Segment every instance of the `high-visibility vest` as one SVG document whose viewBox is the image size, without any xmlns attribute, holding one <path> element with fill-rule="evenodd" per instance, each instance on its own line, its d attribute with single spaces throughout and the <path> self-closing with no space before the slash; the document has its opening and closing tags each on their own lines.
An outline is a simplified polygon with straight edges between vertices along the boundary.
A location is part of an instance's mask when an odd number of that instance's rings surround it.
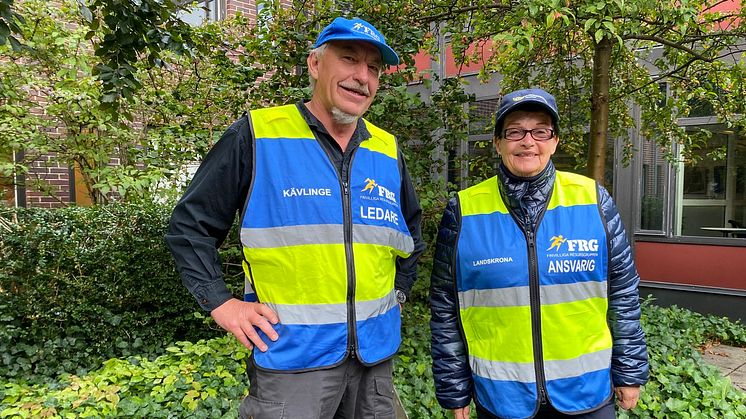
<svg viewBox="0 0 746 419">
<path fill-rule="evenodd" d="M 607 322 L 608 252 L 607 234 L 597 196 L 597 187 L 593 180 L 582 176 L 558 171 L 546 211 L 540 216 L 535 232 L 522 230 L 511 216 L 498 190 L 498 179 L 494 177 L 459 193 L 462 221 L 457 253 L 457 284 L 460 319 L 465 337 L 477 403 L 501 418 L 527 418 L 534 415 L 544 395 L 558 411 L 569 413 L 592 411 L 611 398 L 612 388 L 610 372 L 612 340 Z"/>
<path fill-rule="evenodd" d="M 365 121 L 371 137 L 364 140 L 354 152 L 349 170 L 341 176 L 294 104 L 257 110 L 250 113 L 254 143 L 254 171 L 240 231 L 244 257 L 244 271 L 255 296 L 247 295 L 245 299 L 265 303 L 279 315 L 280 323 L 274 326 L 280 338 L 274 342 L 258 332 L 269 347 L 266 352 L 254 351 L 254 360 L 259 367 L 271 370 L 296 371 L 319 369 L 340 364 L 353 351 L 363 364 L 370 365 L 393 356 L 400 345 L 400 311 L 395 295 L 394 285 L 396 257 L 408 257 L 414 249 L 413 241 L 400 207 L 401 179 L 396 141 L 392 135 Z"/>
</svg>

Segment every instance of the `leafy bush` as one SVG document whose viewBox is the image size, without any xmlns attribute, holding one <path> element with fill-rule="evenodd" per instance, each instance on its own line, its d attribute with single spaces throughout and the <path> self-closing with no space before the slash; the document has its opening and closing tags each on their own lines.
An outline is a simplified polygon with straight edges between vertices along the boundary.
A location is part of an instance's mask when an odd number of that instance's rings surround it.
<svg viewBox="0 0 746 419">
<path fill-rule="evenodd" d="M 734 323 L 725 318 L 704 315 L 676 307 L 663 308 L 653 305 L 651 299 L 644 301 L 642 323 L 646 333 L 650 362 L 650 380 L 643 389 L 638 407 L 632 411 L 619 413 L 621 418 L 746 418 L 746 396 L 732 385 L 728 379 L 723 377 L 717 368 L 702 361 L 700 350 L 710 342 L 719 342 L 746 347 L 746 327 L 740 323 Z"/>
<path fill-rule="evenodd" d="M 403 311 L 402 328 L 402 342 L 394 368 L 394 383 L 403 406 L 410 418 L 446 418 L 445 410 L 440 407 L 435 397 L 432 369 L 432 361 L 430 347 L 431 338 L 429 325 L 430 317 L 429 307 L 425 303 L 406 304 Z"/>
<path fill-rule="evenodd" d="M 146 206 L 114 205 L 86 208 L 0 210 L 0 260 L 0 333 L 0 378 L 41 381 L 65 372 L 78 373 L 98 367 L 103 360 L 135 354 L 154 356 L 163 352 L 164 345 L 179 340 L 192 340 L 218 336 L 192 313 L 200 308 L 182 285 L 163 239 L 170 211 L 166 206 L 151 204 Z"/>
<path fill-rule="evenodd" d="M 0 389 L 0 417 L 57 417 L 76 416 L 111 417 L 186 417 L 193 418 L 236 417 L 238 406 L 248 389 L 244 361 L 249 353 L 231 334 L 220 338 L 195 343 L 179 342 L 166 349 L 167 353 L 151 361 L 141 356 L 106 361 L 101 368 L 84 376 L 66 375 L 59 382 L 31 385 L 11 383 Z M 446 418 L 445 411 L 438 406 L 434 393 L 429 346 L 429 308 L 422 304 L 407 305 L 404 314 L 404 338 L 399 356 L 395 362 L 395 384 L 403 404 L 411 418 Z"/>
<path fill-rule="evenodd" d="M 85 376 L 64 376 L 59 382 L 33 385 L 9 383 L 0 390 L 0 417 L 75 417 L 79 416 L 112 417 L 235 417 L 241 400 L 247 391 L 244 361 L 249 354 L 230 334 L 220 338 L 194 343 L 180 342 L 167 349 L 167 354 L 150 361 L 142 356 L 108 360 L 100 369 Z M 697 348 L 711 338 L 742 346 L 746 345 L 744 325 L 676 308 L 662 308 L 651 305 L 649 301 L 644 304 L 643 321 L 647 333 L 651 360 L 651 380 L 643 389 L 640 404 L 634 411 L 618 413 L 620 418 L 746 418 L 744 406 L 746 397 L 732 386 L 715 368 L 702 363 Z M 409 304 L 404 310 L 402 347 L 395 363 L 395 384 L 403 404 L 411 419 L 446 418 L 446 412 L 438 406 L 434 393 L 429 346 L 428 307 L 422 304 Z"/>
<path fill-rule="evenodd" d="M 151 361 L 143 357 L 134 357 L 127 359 L 112 359 L 105 362 L 102 368 L 83 377 L 72 375 L 53 385 L 32 385 L 6 384 L 0 391 L 0 417 L 128 417 L 161 418 L 185 417 L 194 418 L 235 418 L 242 398 L 247 392 L 247 380 L 245 376 L 245 361 L 249 352 L 231 336 L 193 343 L 181 342 L 166 349 L 168 353 Z"/>
</svg>

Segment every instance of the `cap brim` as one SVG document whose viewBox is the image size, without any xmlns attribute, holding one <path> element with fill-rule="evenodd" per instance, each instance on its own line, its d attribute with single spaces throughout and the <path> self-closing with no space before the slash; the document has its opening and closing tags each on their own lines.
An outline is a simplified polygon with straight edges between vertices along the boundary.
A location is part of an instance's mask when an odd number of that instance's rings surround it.
<svg viewBox="0 0 746 419">
<path fill-rule="evenodd" d="M 382 56 L 382 60 L 384 64 L 395 66 L 401 63 L 398 56 L 393 49 L 386 44 L 373 40 L 365 39 L 361 39 L 358 37 L 354 37 L 340 36 L 338 37 L 331 37 L 323 42 L 326 43 L 332 41 L 353 41 L 366 42 L 375 45 L 379 50 Z M 321 45 L 316 45 L 317 47 Z"/>
<path fill-rule="evenodd" d="M 546 111 L 551 117 L 555 125 L 558 125 L 559 121 L 559 116 L 557 112 L 544 102 L 539 100 L 530 99 L 526 99 L 511 106 L 504 110 L 496 117 L 494 131 L 494 135 L 498 135 L 498 127 L 502 127 L 502 122 L 507 114 L 514 111 L 527 106 L 528 105 L 537 105 Z"/>
</svg>

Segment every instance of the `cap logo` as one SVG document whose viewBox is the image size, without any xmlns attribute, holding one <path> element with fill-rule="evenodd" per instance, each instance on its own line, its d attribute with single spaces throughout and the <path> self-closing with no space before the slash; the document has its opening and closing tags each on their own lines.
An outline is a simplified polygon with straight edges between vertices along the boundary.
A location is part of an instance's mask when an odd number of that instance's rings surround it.
<svg viewBox="0 0 746 419">
<path fill-rule="evenodd" d="M 539 95 L 533 94 L 529 94 L 522 96 L 518 96 L 512 99 L 514 102 L 518 102 L 522 101 L 526 99 L 536 99 L 540 100 L 545 103 L 547 103 L 547 100 L 543 97 Z"/>
<path fill-rule="evenodd" d="M 376 40 L 377 41 L 381 42 L 381 40 L 379 36 L 375 34 L 375 32 L 370 28 L 361 23 L 358 22 L 353 25 L 352 30 L 356 32 L 360 33 Z"/>
</svg>

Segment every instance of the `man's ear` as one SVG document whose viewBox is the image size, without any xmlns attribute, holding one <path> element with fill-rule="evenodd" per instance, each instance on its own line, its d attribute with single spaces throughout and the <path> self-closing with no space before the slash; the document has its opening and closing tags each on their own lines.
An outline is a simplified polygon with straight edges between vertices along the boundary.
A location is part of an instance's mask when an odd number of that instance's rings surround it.
<svg viewBox="0 0 746 419">
<path fill-rule="evenodd" d="M 310 76 L 315 80 L 319 79 L 318 78 L 318 68 L 319 62 L 318 55 L 315 53 L 311 53 L 307 58 L 307 65 Z"/>
</svg>

